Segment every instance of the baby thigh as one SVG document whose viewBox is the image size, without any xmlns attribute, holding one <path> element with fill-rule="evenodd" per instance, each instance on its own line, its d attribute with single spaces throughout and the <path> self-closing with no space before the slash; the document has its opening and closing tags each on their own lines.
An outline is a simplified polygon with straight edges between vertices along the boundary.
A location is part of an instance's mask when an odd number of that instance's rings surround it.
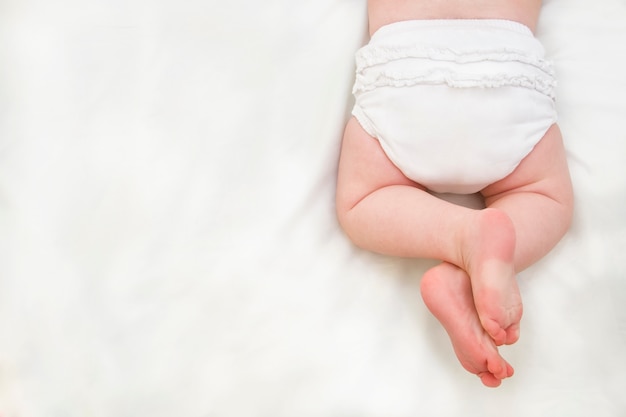
<svg viewBox="0 0 626 417">
<path fill-rule="evenodd" d="M 415 187 L 421 189 L 425 188 L 408 179 L 388 158 L 377 139 L 372 138 L 362 127 L 353 116 L 348 122 L 344 133 L 338 173 L 337 190 L 337 208 L 340 213 L 349 210 L 365 197 L 376 190 L 395 185 Z"/>
<path fill-rule="evenodd" d="M 516 239 L 515 266 L 517 271 L 523 270 L 543 257 L 559 242 L 570 226 L 573 209 L 573 191 L 561 131 L 555 123 L 548 130 L 540 141 L 509 176 L 481 190 L 487 207 L 500 209 L 507 213 L 515 225 Z"/>
<path fill-rule="evenodd" d="M 344 133 L 338 170 L 336 197 L 336 209 L 339 222 L 348 236 L 359 246 L 370 246 L 364 243 L 365 238 L 361 236 L 364 230 L 368 230 L 367 223 L 373 221 L 363 216 L 355 216 L 356 208 L 365 200 L 379 190 L 397 186 L 407 187 L 418 190 L 424 189 L 406 177 L 388 158 L 377 139 L 370 136 L 360 125 L 356 118 L 352 117 L 348 122 Z M 381 200 L 378 207 L 374 206 L 373 211 L 382 213 L 389 209 L 385 206 L 385 201 Z M 373 213 L 371 217 L 381 216 Z M 370 198 L 373 203 L 377 201 Z"/>
</svg>

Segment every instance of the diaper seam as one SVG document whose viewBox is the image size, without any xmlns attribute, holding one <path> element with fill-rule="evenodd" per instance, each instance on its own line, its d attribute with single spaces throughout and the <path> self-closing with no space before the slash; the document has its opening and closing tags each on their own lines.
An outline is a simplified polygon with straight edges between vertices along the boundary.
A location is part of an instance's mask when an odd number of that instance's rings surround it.
<svg viewBox="0 0 626 417">
<path fill-rule="evenodd" d="M 361 127 L 372 137 L 377 138 L 377 135 L 369 118 L 365 113 L 363 109 L 356 103 L 353 108 L 352 114 L 355 118 Z"/>
</svg>

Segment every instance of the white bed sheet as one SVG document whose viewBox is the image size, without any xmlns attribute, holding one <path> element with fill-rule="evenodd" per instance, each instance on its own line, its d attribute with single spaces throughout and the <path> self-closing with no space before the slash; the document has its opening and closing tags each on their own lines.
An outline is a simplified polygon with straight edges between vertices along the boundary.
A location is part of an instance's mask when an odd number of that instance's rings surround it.
<svg viewBox="0 0 626 417">
<path fill-rule="evenodd" d="M 334 216 L 334 182 L 341 132 L 350 107 L 354 52 L 365 40 L 365 0 L 235 0 L 231 1 L 117 0 L 0 1 L 0 416 L 230 417 L 263 416 L 383 417 L 446 416 L 626 416 L 626 261 L 626 0 L 546 0 L 538 32 L 559 73 L 558 106 L 576 193 L 576 213 L 572 229 L 552 254 L 519 276 L 526 308 L 521 341 L 501 350 L 517 372 L 498 389 L 487 389 L 459 366 L 443 330 L 423 306 L 419 294 L 419 277 L 432 262 L 383 257 L 358 250 L 342 235 Z"/>
</svg>

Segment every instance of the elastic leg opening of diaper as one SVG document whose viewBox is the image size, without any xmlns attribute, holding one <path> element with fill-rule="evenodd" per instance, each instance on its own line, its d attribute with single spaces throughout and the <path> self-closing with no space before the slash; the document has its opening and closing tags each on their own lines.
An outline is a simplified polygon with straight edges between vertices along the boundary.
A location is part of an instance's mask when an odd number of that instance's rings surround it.
<svg viewBox="0 0 626 417">
<path fill-rule="evenodd" d="M 352 111 L 352 114 L 360 125 L 365 131 L 367 133 L 371 136 L 375 138 L 376 134 L 373 128 L 373 126 L 369 119 L 365 113 L 361 108 L 361 107 L 355 104 Z"/>
</svg>

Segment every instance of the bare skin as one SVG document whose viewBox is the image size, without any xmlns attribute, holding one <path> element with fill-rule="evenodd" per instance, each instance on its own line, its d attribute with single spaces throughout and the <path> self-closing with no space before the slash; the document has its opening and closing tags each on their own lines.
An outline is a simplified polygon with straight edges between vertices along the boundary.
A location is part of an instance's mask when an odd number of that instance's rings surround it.
<svg viewBox="0 0 626 417">
<path fill-rule="evenodd" d="M 456 266 L 445 262 L 428 271 L 423 277 L 421 285 L 424 302 L 430 310 L 440 321 L 448 333 L 457 356 L 462 366 L 471 373 L 478 375 L 485 386 L 496 387 L 501 384 L 501 380 L 513 375 L 513 367 L 499 355 L 495 342 L 485 331 L 480 322 L 473 303 L 472 289 L 467 274 Z"/>
<path fill-rule="evenodd" d="M 572 189 L 561 134 L 556 124 L 552 126 L 533 150 L 509 176 L 481 190 L 487 209 L 475 210 L 455 205 L 434 197 L 422 186 L 406 178 L 387 157 L 376 139 L 368 135 L 353 117 L 348 123 L 344 134 L 337 184 L 337 214 L 342 227 L 355 244 L 372 251 L 395 256 L 438 259 L 444 262 L 427 272 L 422 281 L 422 295 L 427 306 L 443 325 L 449 335 L 457 357 L 465 369 L 479 376 L 486 386 L 494 387 L 513 374 L 513 369 L 499 354 L 497 346 L 518 341 L 523 308 L 515 274 L 537 261 L 552 249 L 568 229 L 571 221 L 573 202 Z M 440 1 L 392 0 L 369 0 L 370 33 L 374 33 L 380 26 L 398 21 L 415 19 L 492 18 L 515 20 L 534 29 L 540 9 L 540 0 L 472 1 L 462 0 Z"/>
</svg>

